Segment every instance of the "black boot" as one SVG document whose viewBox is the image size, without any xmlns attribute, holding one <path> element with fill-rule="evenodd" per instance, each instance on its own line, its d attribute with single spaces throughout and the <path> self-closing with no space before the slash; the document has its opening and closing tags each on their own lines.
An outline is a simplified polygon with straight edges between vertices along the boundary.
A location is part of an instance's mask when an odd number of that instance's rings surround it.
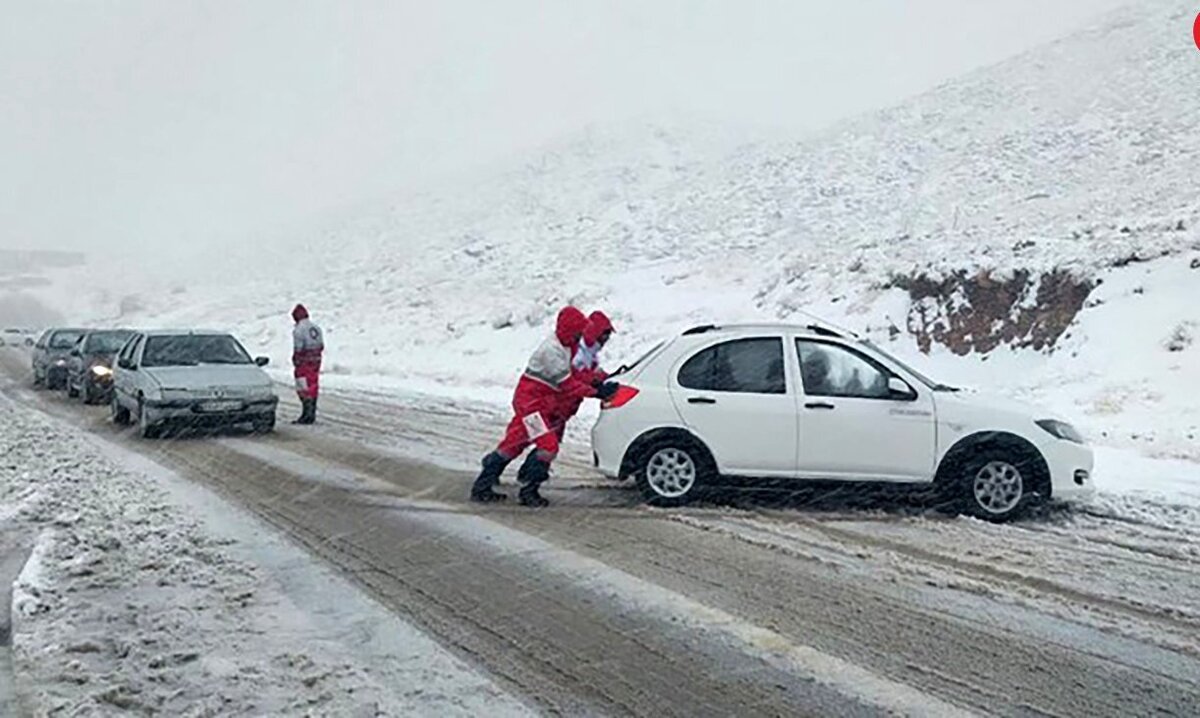
<svg viewBox="0 0 1200 718">
<path fill-rule="evenodd" d="M 522 466 L 517 478 L 522 485 L 518 495 L 521 505 L 534 508 L 541 508 L 549 505 L 548 501 L 539 494 L 539 485 L 549 479 L 550 463 L 537 456 L 535 451 Z"/>
<path fill-rule="evenodd" d="M 495 491 L 494 486 L 498 484 L 502 473 L 511 461 L 497 452 L 492 452 L 482 459 L 482 470 L 473 485 L 470 497 L 472 501 L 486 503 L 501 502 L 507 500 L 507 495 Z"/>
<path fill-rule="evenodd" d="M 314 423 L 315 419 L 315 400 L 311 399 L 301 399 L 302 409 L 301 416 L 292 423 L 302 425 L 306 425 Z"/>
<path fill-rule="evenodd" d="M 537 456 L 537 450 L 528 452 L 523 463 L 519 468 L 517 476 L 517 481 L 523 485 L 531 482 L 533 477 L 537 475 L 539 460 Z"/>
</svg>

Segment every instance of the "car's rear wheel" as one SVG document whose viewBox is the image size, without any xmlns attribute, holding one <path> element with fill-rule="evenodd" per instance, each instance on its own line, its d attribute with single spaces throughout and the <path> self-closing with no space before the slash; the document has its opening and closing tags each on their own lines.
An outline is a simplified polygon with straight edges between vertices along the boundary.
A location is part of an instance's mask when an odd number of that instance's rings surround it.
<svg viewBox="0 0 1200 718">
<path fill-rule="evenodd" d="M 642 449 L 635 474 L 638 486 L 645 500 L 652 505 L 664 507 L 680 506 L 692 502 L 701 496 L 715 472 L 708 454 L 696 442 L 679 437 L 656 440 Z"/>
<path fill-rule="evenodd" d="M 959 463 L 954 472 L 956 480 L 946 488 L 953 493 L 952 502 L 958 512 L 996 523 L 1009 521 L 1024 514 L 1038 498 L 1039 475 L 1035 458 L 1014 447 L 981 448 Z"/>
<path fill-rule="evenodd" d="M 130 411 L 121 405 L 114 393 L 110 401 L 110 408 L 113 421 L 116 425 L 125 426 L 131 423 Z"/>
</svg>

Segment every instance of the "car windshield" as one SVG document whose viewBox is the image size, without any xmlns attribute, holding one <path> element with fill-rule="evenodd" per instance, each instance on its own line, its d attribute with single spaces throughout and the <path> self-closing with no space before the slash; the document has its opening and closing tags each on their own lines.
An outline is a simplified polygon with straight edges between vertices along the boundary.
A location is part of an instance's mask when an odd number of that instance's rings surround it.
<svg viewBox="0 0 1200 718">
<path fill-rule="evenodd" d="M 53 334 L 50 339 L 49 344 L 50 349 L 54 349 L 58 350 L 69 349 L 75 345 L 82 334 L 80 331 L 60 331 Z"/>
<path fill-rule="evenodd" d="M 179 335 L 175 336 L 153 336 L 147 340 L 141 364 L 146 367 L 189 366 L 201 364 L 253 364 L 252 360 L 244 349 L 233 337 L 226 335 Z"/>
<path fill-rule="evenodd" d="M 860 343 L 864 346 L 900 367 L 934 391 L 958 391 L 958 388 L 937 382 L 929 378 L 892 354 L 884 350 L 879 346 L 868 340 L 862 339 Z"/>
<path fill-rule="evenodd" d="M 88 335 L 83 348 L 83 354 L 116 354 L 125 344 L 133 333 L 128 331 L 106 331 L 102 332 L 96 332 Z"/>
</svg>

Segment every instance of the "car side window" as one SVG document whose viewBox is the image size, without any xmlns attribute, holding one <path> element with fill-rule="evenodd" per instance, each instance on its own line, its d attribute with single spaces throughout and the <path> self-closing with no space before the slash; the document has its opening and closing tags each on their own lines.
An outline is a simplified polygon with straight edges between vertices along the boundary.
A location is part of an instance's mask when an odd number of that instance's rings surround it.
<svg viewBox="0 0 1200 718">
<path fill-rule="evenodd" d="M 133 344 L 136 342 L 136 334 L 127 340 L 118 354 L 117 359 L 119 365 L 128 361 Z"/>
<path fill-rule="evenodd" d="M 119 365 L 131 365 L 135 354 L 136 348 L 142 338 L 140 335 L 135 335 L 126 343 L 118 358 Z"/>
<path fill-rule="evenodd" d="M 807 340 L 797 340 L 797 345 L 805 394 L 809 396 L 850 398 L 893 399 L 888 384 L 892 374 L 879 364 L 860 354 L 840 345 Z"/>
<path fill-rule="evenodd" d="M 142 347 L 146 341 L 145 334 L 137 338 L 131 349 L 129 360 L 133 366 L 137 366 L 138 362 L 138 358 Z"/>
<path fill-rule="evenodd" d="M 729 341 L 707 348 L 689 359 L 680 369 L 677 376 L 678 383 L 685 388 L 706 391 L 736 393 L 771 394 L 786 394 L 786 376 L 784 359 L 783 342 L 781 338 L 752 338 Z"/>
</svg>

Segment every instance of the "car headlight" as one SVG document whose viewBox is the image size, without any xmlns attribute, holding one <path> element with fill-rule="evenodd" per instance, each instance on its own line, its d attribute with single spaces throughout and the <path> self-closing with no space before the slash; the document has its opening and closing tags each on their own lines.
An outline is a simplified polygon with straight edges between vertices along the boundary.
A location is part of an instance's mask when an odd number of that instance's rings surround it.
<svg viewBox="0 0 1200 718">
<path fill-rule="evenodd" d="M 67 363 L 65 359 L 59 359 L 55 360 L 54 365 L 57 367 L 65 367 Z"/>
<path fill-rule="evenodd" d="M 97 365 L 92 367 L 91 368 L 91 372 L 97 377 L 106 377 L 112 375 L 112 369 L 109 367 L 101 365 Z"/>
<path fill-rule="evenodd" d="M 1044 419 L 1036 422 L 1038 426 L 1056 438 L 1074 443 L 1081 444 L 1085 443 L 1083 436 L 1071 425 L 1065 422 L 1049 419 Z"/>
</svg>

